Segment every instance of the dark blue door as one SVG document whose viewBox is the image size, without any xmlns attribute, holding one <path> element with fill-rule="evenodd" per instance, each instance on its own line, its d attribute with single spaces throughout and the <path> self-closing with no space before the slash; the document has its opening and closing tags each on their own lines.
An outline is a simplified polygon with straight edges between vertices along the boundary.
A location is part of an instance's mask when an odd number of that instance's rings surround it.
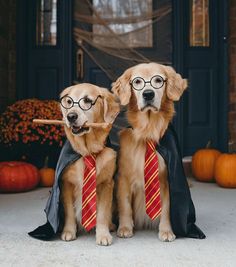
<svg viewBox="0 0 236 267">
<path fill-rule="evenodd" d="M 218 149 L 225 150 L 227 146 L 227 77 L 227 30 L 226 26 L 227 16 L 226 7 L 227 1 L 205 0 L 188 0 L 183 6 L 185 22 L 184 23 L 184 38 L 183 63 L 185 76 L 188 77 L 189 87 L 184 96 L 182 115 L 182 119 L 183 127 L 181 136 L 184 155 L 190 155 L 199 148 L 205 147 L 210 140 L 213 147 L 217 147 Z"/>
</svg>

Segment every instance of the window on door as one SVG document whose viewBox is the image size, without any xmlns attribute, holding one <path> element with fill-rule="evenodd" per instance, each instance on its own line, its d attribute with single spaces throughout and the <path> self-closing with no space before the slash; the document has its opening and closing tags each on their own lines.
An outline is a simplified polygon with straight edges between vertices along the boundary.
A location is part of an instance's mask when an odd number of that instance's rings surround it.
<svg viewBox="0 0 236 267">
<path fill-rule="evenodd" d="M 209 0 L 190 0 L 190 28 L 189 30 L 190 34 L 190 38 L 189 42 L 191 47 L 209 47 Z"/>
<path fill-rule="evenodd" d="M 96 15 L 101 17 L 106 23 L 106 25 L 96 24 L 93 25 L 93 34 L 94 36 L 93 41 L 96 43 L 103 44 L 111 47 L 122 45 L 121 43 L 125 43 L 129 47 L 135 48 L 140 47 L 153 47 L 153 29 L 152 25 L 153 5 L 152 0 L 141 1 L 139 0 L 112 0 L 114 1 L 107 0 L 103 1 L 99 0 L 93 0 L 93 6 L 96 11 Z M 120 36 L 120 42 L 116 42 L 114 45 L 114 39 L 107 39 L 107 35 L 111 35 L 111 32 Z"/>
<path fill-rule="evenodd" d="M 57 0 L 37 0 L 36 27 L 36 45 L 39 46 L 53 46 L 57 45 Z"/>
</svg>

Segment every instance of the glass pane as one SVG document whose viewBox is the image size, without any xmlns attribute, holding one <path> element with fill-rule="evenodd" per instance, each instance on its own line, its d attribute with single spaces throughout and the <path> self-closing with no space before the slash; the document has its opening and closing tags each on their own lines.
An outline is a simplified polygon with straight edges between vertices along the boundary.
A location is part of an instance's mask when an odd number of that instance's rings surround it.
<svg viewBox="0 0 236 267">
<path fill-rule="evenodd" d="M 53 46 L 57 44 L 57 0 L 37 0 L 37 14 L 36 35 L 36 44 L 40 46 L 46 45 L 47 46 Z"/>
<path fill-rule="evenodd" d="M 190 46 L 201 46 L 205 47 L 209 46 L 209 0 L 190 0 Z"/>
<path fill-rule="evenodd" d="M 108 27 L 98 24 L 93 24 L 93 32 L 94 36 L 93 41 L 96 43 L 105 45 L 108 47 L 121 46 L 120 43 L 123 42 L 130 47 L 153 47 L 152 20 L 152 0 L 141 1 L 139 0 L 94 0 L 93 3 L 94 9 L 97 13 L 93 16 L 95 17 L 100 16 L 105 22 L 108 26 Z M 119 34 L 120 41 L 119 43 L 116 38 L 116 40 L 112 38 L 107 38 L 106 36 L 111 34 L 110 28 L 115 34 Z"/>
</svg>

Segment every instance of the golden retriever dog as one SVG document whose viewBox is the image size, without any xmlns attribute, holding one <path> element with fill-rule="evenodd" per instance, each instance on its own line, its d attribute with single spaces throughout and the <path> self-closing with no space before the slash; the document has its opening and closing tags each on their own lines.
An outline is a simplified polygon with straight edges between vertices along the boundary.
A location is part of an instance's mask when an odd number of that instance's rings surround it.
<svg viewBox="0 0 236 267">
<path fill-rule="evenodd" d="M 116 81 L 113 86 L 112 90 L 120 99 L 122 105 L 128 105 L 127 110 L 127 118 L 132 128 L 128 128 L 121 131 L 120 136 L 120 145 L 119 168 L 117 195 L 119 218 L 119 227 L 117 233 L 118 237 L 129 237 L 133 236 L 133 228 L 138 229 L 148 228 L 155 229 L 159 229 L 159 239 L 163 241 L 173 241 L 175 238 L 170 221 L 170 211 L 169 188 L 167 177 L 167 167 L 163 159 L 158 152 L 160 189 L 162 208 L 160 218 L 153 221 L 147 216 L 145 206 L 144 175 L 144 162 L 147 140 L 154 140 L 157 144 L 164 134 L 175 113 L 174 108 L 174 101 L 178 100 L 187 86 L 187 81 L 184 79 L 171 67 L 155 63 L 144 63 L 127 69 Z"/>
<path fill-rule="evenodd" d="M 112 237 L 109 231 L 109 227 L 111 222 L 113 187 L 113 176 L 116 166 L 116 152 L 106 146 L 106 139 L 112 126 L 105 128 L 96 128 L 86 127 L 84 123 L 101 123 L 105 122 L 112 123 L 119 112 L 119 104 L 115 101 L 116 97 L 106 89 L 88 83 L 84 83 L 66 88 L 61 94 L 61 107 L 63 118 L 66 123 L 65 130 L 67 138 L 75 151 L 83 156 L 90 154 L 96 154 L 96 207 L 97 211 L 96 222 L 96 243 L 100 245 L 110 245 L 112 242 Z M 83 158 L 81 158 L 73 163 L 63 172 L 62 183 L 62 201 L 64 208 L 65 221 L 63 231 L 61 235 L 61 240 L 68 241 L 76 239 L 77 229 L 81 229 L 82 191 L 84 168 Z"/>
</svg>

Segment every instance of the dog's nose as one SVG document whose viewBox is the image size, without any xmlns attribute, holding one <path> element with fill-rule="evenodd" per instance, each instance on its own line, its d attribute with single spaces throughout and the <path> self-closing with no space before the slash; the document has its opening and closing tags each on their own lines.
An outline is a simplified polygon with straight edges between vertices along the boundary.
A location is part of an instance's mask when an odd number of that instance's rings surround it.
<svg viewBox="0 0 236 267">
<path fill-rule="evenodd" d="M 77 120 L 78 116 L 75 112 L 72 112 L 68 114 L 67 117 L 68 121 L 71 123 L 75 122 Z"/>
<path fill-rule="evenodd" d="M 153 99 L 155 95 L 155 93 L 151 90 L 148 89 L 144 91 L 143 94 L 143 98 L 147 101 L 149 101 Z"/>
</svg>

